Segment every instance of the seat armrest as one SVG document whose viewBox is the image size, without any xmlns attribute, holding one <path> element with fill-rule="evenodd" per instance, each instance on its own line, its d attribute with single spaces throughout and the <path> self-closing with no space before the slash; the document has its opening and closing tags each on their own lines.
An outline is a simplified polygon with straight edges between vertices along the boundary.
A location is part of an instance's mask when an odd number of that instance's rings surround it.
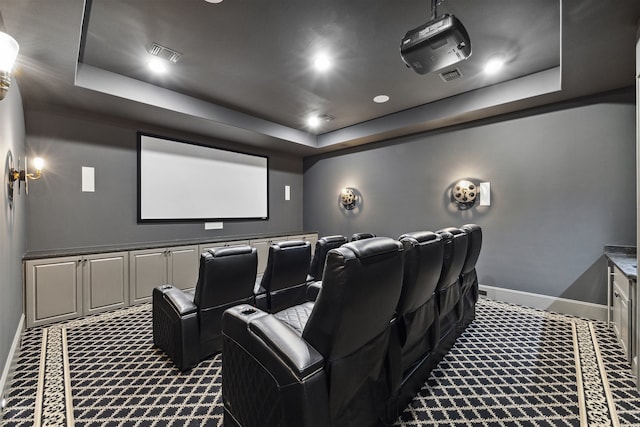
<svg viewBox="0 0 640 427">
<path fill-rule="evenodd" d="M 239 305 L 226 310 L 223 316 L 223 333 L 243 346 L 250 351 L 250 347 L 261 351 L 251 352 L 254 358 L 272 357 L 278 360 L 259 360 L 266 367 L 277 365 L 294 374 L 298 381 L 322 369 L 325 361 L 322 355 L 291 328 L 270 314 L 249 305 Z"/>
<path fill-rule="evenodd" d="M 306 297 L 308 301 L 315 302 L 322 288 L 322 281 L 314 281 L 309 283 L 308 284 Z"/>
<path fill-rule="evenodd" d="M 177 314 L 181 317 L 188 314 L 195 313 L 197 310 L 197 306 L 195 305 L 191 296 L 181 290 L 170 285 L 164 285 L 155 288 L 154 291 L 162 293 L 162 299 L 170 305 Z"/>
</svg>

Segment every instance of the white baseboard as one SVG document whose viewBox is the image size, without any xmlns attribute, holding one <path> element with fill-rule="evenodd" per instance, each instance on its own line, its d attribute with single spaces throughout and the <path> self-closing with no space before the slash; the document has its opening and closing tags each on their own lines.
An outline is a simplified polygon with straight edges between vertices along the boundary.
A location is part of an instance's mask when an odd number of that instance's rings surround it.
<svg viewBox="0 0 640 427">
<path fill-rule="evenodd" d="M 21 335 L 24 328 L 25 318 L 23 313 L 20 318 L 16 332 L 8 355 L 5 364 L 2 374 L 0 378 L 0 400 L 5 397 L 8 390 L 9 385 L 8 381 L 12 372 L 14 366 L 16 354 L 19 348 Z"/>
<path fill-rule="evenodd" d="M 485 296 L 490 299 L 553 312 L 596 320 L 603 321 L 607 321 L 607 306 L 603 305 L 568 299 L 502 288 L 483 285 L 479 285 L 480 292 L 481 296 Z"/>
</svg>

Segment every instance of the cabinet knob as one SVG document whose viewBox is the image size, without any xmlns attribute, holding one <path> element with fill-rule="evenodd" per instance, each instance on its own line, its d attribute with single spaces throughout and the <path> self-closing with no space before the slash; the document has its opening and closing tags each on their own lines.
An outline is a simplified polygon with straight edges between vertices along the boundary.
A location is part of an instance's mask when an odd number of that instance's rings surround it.
<svg viewBox="0 0 640 427">
<path fill-rule="evenodd" d="M 620 296 L 618 292 L 616 291 L 614 291 L 614 297 L 619 298 Z"/>
</svg>

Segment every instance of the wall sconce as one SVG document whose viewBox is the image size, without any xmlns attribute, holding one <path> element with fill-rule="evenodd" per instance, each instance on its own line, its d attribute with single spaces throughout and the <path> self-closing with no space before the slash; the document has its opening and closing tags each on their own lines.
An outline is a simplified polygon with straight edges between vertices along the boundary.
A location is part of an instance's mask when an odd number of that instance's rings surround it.
<svg viewBox="0 0 640 427">
<path fill-rule="evenodd" d="M 458 205 L 458 209 L 467 209 L 473 206 L 479 193 L 479 187 L 474 183 L 468 180 L 464 179 L 459 181 L 453 186 L 451 190 L 451 194 L 453 199 Z"/>
<path fill-rule="evenodd" d="M 357 196 L 352 188 L 345 187 L 341 190 L 340 197 L 342 205 L 346 210 L 352 210 L 356 207 Z"/>
<path fill-rule="evenodd" d="M 18 170 L 13 167 L 12 157 L 9 157 L 10 161 L 9 166 L 9 181 L 8 196 L 10 200 L 13 200 L 13 194 L 14 182 L 18 180 L 18 195 L 20 192 L 20 182 L 25 182 L 25 194 L 28 194 L 28 180 L 36 180 L 42 178 L 42 171 L 44 164 L 44 160 L 38 157 L 34 159 L 33 164 L 35 169 L 35 173 L 29 173 L 27 169 L 27 159 L 25 156 L 24 165 L 24 169 Z M 18 159 L 18 164 L 21 162 Z"/>
<path fill-rule="evenodd" d="M 12 70 L 19 50 L 19 46 L 16 40 L 12 37 L 4 32 L 0 32 L 0 100 L 3 100 L 11 84 L 12 76 Z"/>
</svg>

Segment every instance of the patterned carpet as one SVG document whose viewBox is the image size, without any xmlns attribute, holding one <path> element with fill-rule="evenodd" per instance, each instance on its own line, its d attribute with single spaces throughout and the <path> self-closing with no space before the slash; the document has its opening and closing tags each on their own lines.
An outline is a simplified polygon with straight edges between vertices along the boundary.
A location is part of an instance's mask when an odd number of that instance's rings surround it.
<svg viewBox="0 0 640 427">
<path fill-rule="evenodd" d="M 477 308 L 477 317 L 434 371 L 427 383 L 397 421 L 395 426 L 640 426 L 640 395 L 635 389 L 632 375 L 613 333 L 604 324 L 481 299 Z M 25 332 L 2 426 L 222 426 L 221 379 L 221 359 L 219 355 L 202 363 L 187 374 L 180 373 L 166 356 L 152 346 L 151 307 L 146 304 Z"/>
</svg>

